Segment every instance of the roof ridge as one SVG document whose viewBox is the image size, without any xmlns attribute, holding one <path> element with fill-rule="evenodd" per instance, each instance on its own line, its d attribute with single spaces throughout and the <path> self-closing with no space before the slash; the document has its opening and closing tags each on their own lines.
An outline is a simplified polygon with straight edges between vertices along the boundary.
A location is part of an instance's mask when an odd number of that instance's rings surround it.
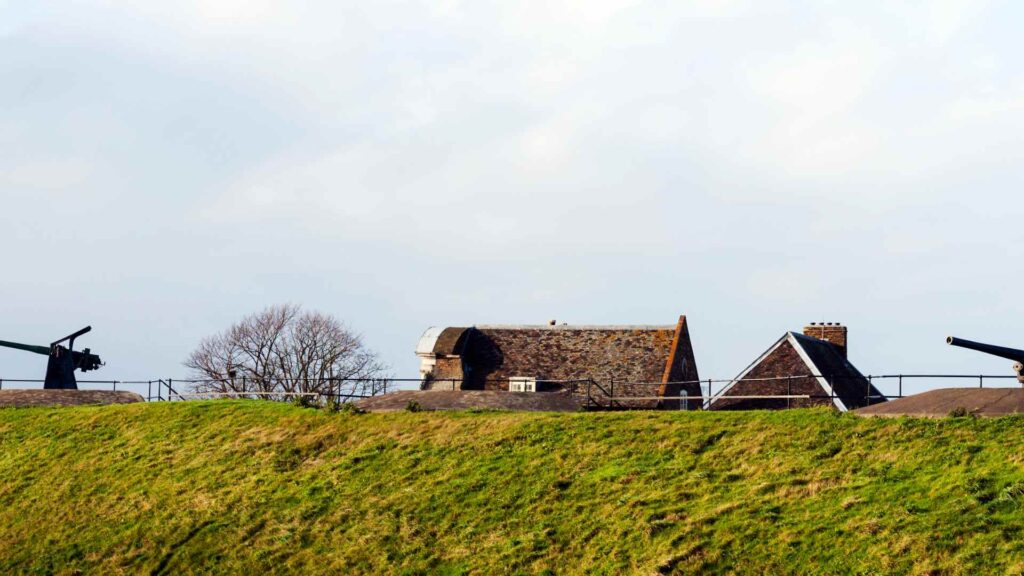
<svg viewBox="0 0 1024 576">
<path fill-rule="evenodd" d="M 478 329 L 503 329 L 507 330 L 522 329 L 567 330 L 675 330 L 677 325 L 572 325 L 566 324 L 552 325 L 548 324 L 530 325 L 525 324 L 517 325 L 512 324 L 508 325 L 494 324 L 479 324 L 471 327 Z"/>
<path fill-rule="evenodd" d="M 828 392 L 837 408 L 844 412 L 849 409 L 843 399 L 839 397 L 833 383 L 828 380 L 814 361 L 811 354 L 804 346 L 804 340 L 811 341 L 816 344 L 821 343 L 830 344 L 829 351 L 841 358 L 837 353 L 832 344 L 828 342 L 791 331 L 788 334 L 790 341 L 798 355 L 824 390 Z M 852 365 L 847 362 L 848 367 Z"/>
</svg>

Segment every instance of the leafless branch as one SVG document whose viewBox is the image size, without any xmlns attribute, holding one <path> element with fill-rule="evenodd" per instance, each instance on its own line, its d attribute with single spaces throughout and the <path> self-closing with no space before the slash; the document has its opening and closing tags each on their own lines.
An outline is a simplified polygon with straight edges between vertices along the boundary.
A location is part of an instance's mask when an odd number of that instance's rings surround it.
<svg viewBox="0 0 1024 576">
<path fill-rule="evenodd" d="M 240 392 L 283 393 L 308 392 L 354 394 L 374 394 L 380 392 L 387 369 L 376 354 L 365 347 L 360 336 L 336 318 L 317 312 L 304 312 L 296 305 L 278 305 L 248 316 L 221 333 L 203 340 L 183 363 L 201 382 L 193 387 L 198 392 Z"/>
</svg>

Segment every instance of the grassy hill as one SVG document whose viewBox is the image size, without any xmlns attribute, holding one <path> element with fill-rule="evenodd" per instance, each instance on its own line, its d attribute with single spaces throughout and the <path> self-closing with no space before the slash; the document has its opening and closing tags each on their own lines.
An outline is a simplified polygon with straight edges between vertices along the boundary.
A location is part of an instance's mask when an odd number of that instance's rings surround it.
<svg viewBox="0 0 1024 576">
<path fill-rule="evenodd" d="M 1021 573 L 1024 566 L 1024 419 L 869 420 L 823 411 L 764 413 L 618 413 L 582 414 L 470 413 L 333 414 L 274 403 L 214 401 L 82 408 L 0 409 L 0 573 L 309 573 L 480 574 L 761 573 Z"/>
</svg>

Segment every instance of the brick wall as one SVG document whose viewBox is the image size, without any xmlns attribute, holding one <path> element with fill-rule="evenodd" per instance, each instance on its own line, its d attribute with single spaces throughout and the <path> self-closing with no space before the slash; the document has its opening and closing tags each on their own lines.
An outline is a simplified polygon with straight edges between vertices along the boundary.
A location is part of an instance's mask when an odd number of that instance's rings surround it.
<svg viewBox="0 0 1024 576">
<path fill-rule="evenodd" d="M 728 396 L 767 395 L 800 395 L 823 396 L 827 394 L 793 347 L 787 340 L 752 370 L 727 391 L 726 395 L 710 405 L 712 410 L 782 409 L 788 407 L 835 406 L 830 398 L 793 399 L 788 402 L 784 399 L 729 399 Z M 795 376 L 791 379 L 765 380 L 757 380 L 763 378 L 777 378 L 784 376 Z"/>
<path fill-rule="evenodd" d="M 659 387 L 658 396 L 675 397 L 681 396 L 684 390 L 691 396 L 699 396 L 703 393 L 698 382 L 699 376 L 685 316 L 681 316 L 676 327 L 670 356 L 662 377 L 663 385 Z M 662 402 L 663 408 L 677 409 L 682 407 L 683 401 L 666 400 Z M 703 401 L 696 400 L 687 402 L 689 409 L 700 409 Z"/>
<path fill-rule="evenodd" d="M 838 323 L 812 323 L 803 329 L 804 335 L 808 336 L 829 342 L 838 348 L 843 358 L 848 358 L 848 328 Z"/>
<path fill-rule="evenodd" d="M 437 358 L 428 382 L 423 385 L 423 389 L 432 390 L 444 390 L 461 389 L 463 386 L 462 381 L 464 377 L 463 365 L 462 358 L 457 357 L 441 357 Z"/>
</svg>

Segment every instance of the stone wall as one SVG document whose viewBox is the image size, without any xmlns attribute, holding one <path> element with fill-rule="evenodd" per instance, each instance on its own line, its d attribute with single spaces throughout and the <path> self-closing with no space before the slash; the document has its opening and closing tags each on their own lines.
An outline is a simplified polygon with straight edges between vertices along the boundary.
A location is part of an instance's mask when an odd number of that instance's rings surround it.
<svg viewBox="0 0 1024 576">
<path fill-rule="evenodd" d="M 467 342 L 465 358 L 470 368 L 467 380 L 474 389 L 507 389 L 509 377 L 524 376 L 550 382 L 587 379 L 644 382 L 661 382 L 674 338 L 675 329 L 588 329 L 559 327 L 510 328 L 483 328 L 474 330 Z"/>
</svg>

